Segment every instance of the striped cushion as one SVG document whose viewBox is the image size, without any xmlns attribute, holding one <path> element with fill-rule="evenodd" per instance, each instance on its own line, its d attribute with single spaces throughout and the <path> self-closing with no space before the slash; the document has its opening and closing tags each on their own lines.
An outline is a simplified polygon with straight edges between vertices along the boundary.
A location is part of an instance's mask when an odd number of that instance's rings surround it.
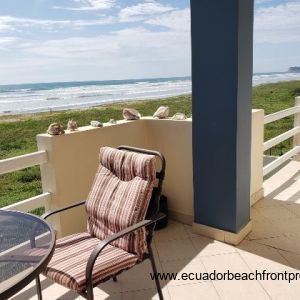
<svg viewBox="0 0 300 300">
<path fill-rule="evenodd" d="M 105 147 L 100 149 L 100 164 L 91 190 L 86 202 L 86 209 L 88 217 L 88 232 L 92 235 L 102 240 L 111 235 L 144 219 L 147 211 L 155 179 L 155 156 L 118 150 L 113 148 Z M 141 258 L 145 250 L 145 230 L 144 228 L 113 242 L 112 245 L 120 248 L 128 252 L 137 254 Z"/>
<path fill-rule="evenodd" d="M 155 158 L 153 155 L 148 155 L 139 153 L 131 152 L 126 151 L 108 147 L 102 147 L 100 150 L 100 164 L 104 167 L 109 170 L 114 174 L 121 180 L 125 181 L 129 181 L 137 177 L 147 180 L 153 181 L 156 177 L 155 168 L 153 163 Z"/>
<path fill-rule="evenodd" d="M 85 274 L 87 262 L 90 255 L 94 248 L 99 244 L 99 240 L 90 236 L 88 233 L 79 233 L 57 240 L 55 252 L 51 260 L 43 274 L 52 280 L 68 288 L 78 292 L 82 291 L 86 289 L 86 279 Z M 100 281 L 117 273 L 122 270 L 130 268 L 136 264 L 137 260 L 137 256 L 126 252 L 121 249 L 108 245 L 102 252 L 96 261 L 94 266 L 93 277 L 93 282 L 95 283 Z"/>
</svg>

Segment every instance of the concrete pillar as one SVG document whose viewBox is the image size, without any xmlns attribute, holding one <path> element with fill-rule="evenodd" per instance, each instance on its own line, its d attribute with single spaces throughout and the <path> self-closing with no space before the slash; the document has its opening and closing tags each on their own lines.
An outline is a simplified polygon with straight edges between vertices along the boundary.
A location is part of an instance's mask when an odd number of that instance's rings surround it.
<svg viewBox="0 0 300 300">
<path fill-rule="evenodd" d="M 193 108 L 193 162 L 195 223 L 194 224 L 194 231 L 233 243 L 238 243 L 242 236 L 248 233 L 251 228 L 250 217 L 250 167 L 252 86 L 253 38 L 253 0 L 220 0 L 216 1 L 206 0 L 191 0 L 192 52 Z"/>
</svg>

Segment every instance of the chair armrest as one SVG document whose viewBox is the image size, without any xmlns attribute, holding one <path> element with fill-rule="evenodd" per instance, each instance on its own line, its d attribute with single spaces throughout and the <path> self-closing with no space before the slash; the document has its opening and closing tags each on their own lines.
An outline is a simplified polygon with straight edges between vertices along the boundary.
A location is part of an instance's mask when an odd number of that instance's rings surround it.
<svg viewBox="0 0 300 300">
<path fill-rule="evenodd" d="M 42 219 L 46 219 L 52 215 L 56 214 L 60 212 L 74 208 L 85 204 L 86 201 L 79 201 L 81 202 L 74 203 L 68 206 L 65 206 L 65 207 L 54 210 L 49 211 L 45 213 L 41 216 Z"/>
<path fill-rule="evenodd" d="M 86 269 L 86 277 L 88 284 L 92 285 L 92 273 L 95 262 L 97 258 L 100 254 L 104 248 L 112 242 L 139 229 L 143 227 L 146 227 L 166 217 L 166 215 L 160 212 L 157 216 L 152 219 L 148 220 L 144 220 L 140 222 L 122 230 L 121 231 L 114 234 L 101 241 L 100 242 L 94 249 L 89 258 Z"/>
</svg>

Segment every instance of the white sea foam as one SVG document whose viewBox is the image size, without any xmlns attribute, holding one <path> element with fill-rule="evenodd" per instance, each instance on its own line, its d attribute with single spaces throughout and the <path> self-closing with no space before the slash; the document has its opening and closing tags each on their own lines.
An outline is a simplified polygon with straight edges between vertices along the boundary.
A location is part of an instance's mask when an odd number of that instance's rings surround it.
<svg viewBox="0 0 300 300">
<path fill-rule="evenodd" d="M 267 83 L 272 83 L 284 81 L 299 80 L 300 78 L 300 73 L 270 73 L 268 74 L 254 74 L 253 79 L 253 85 L 257 85 Z"/>
<path fill-rule="evenodd" d="M 14 86 L 9 89 L 0 88 L 0 114 L 15 114 L 39 112 L 84 108 L 96 106 L 102 104 L 124 101 L 148 99 L 155 99 L 191 93 L 191 80 L 188 78 L 170 78 L 172 79 L 132 81 L 110 82 L 105 82 L 93 83 L 89 82 L 75 83 L 56 83 L 30 85 L 29 88 L 23 85 L 19 86 Z M 300 73 L 271 73 L 269 74 L 255 74 L 253 77 L 253 85 L 274 82 L 300 79 Z"/>
<path fill-rule="evenodd" d="M 185 80 L 176 80 L 157 82 L 142 81 L 144 82 L 104 85 L 86 85 L 71 87 L 56 88 L 47 90 L 29 90 L 24 93 L 24 89 L 13 92 L 4 92 L 0 93 L 0 114 L 10 114 L 29 113 L 43 111 L 51 111 L 90 107 L 95 106 L 100 104 L 124 101 L 146 99 L 154 99 L 173 96 L 183 94 L 191 93 L 191 81 L 187 79 Z"/>
</svg>

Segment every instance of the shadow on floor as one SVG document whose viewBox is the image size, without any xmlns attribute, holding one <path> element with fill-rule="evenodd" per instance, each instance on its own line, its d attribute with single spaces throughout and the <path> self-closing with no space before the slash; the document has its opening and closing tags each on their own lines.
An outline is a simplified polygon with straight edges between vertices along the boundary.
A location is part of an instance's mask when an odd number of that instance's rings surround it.
<svg viewBox="0 0 300 300">
<path fill-rule="evenodd" d="M 211 239 L 193 234 L 190 226 L 171 221 L 167 228 L 156 232 L 153 245 L 153 249 L 157 265 L 158 272 L 185 273 L 223 272 L 246 273 L 265 270 L 269 272 L 298 272 L 300 268 L 300 184 L 299 176 L 300 163 L 296 164 L 289 164 L 265 182 L 266 197 L 252 207 L 253 231 L 236 247 Z M 299 299 L 300 285 L 296 282 L 262 280 L 252 281 L 240 281 L 216 280 L 212 281 L 194 280 L 168 280 L 161 280 L 165 299 L 247 299 Z M 150 277 L 151 268 L 149 260 L 119 275 L 117 282 L 109 281 L 95 288 L 95 299 L 158 299 L 154 281 Z M 44 278 L 42 284 L 44 299 L 84 299 Z M 14 300 L 35 299 L 35 286 L 31 285 L 25 291 L 13 298 Z"/>
</svg>

